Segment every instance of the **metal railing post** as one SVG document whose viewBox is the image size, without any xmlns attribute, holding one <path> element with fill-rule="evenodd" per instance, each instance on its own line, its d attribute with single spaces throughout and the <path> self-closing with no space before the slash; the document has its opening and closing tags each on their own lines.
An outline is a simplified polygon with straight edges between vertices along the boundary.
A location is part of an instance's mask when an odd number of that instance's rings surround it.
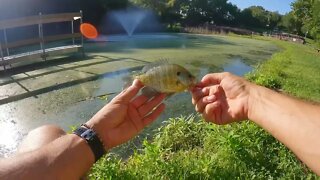
<svg viewBox="0 0 320 180">
<path fill-rule="evenodd" d="M 4 61 L 4 57 L 2 49 L 1 42 L 0 43 L 0 51 L 1 59 L 3 63 L 4 71 L 6 68 Z"/>
<path fill-rule="evenodd" d="M 43 54 L 42 56 L 43 60 L 46 60 L 46 54 L 44 44 L 43 28 L 42 19 L 42 14 L 40 11 L 39 16 L 39 25 L 38 23 L 39 31 L 39 38 L 41 39 L 40 44 L 41 49 Z"/>
<path fill-rule="evenodd" d="M 72 19 L 71 23 L 71 27 L 72 35 L 73 35 L 74 35 L 74 26 L 74 22 Z M 75 45 L 75 40 L 74 36 L 73 36 L 73 37 L 72 40 L 73 45 Z"/>
<path fill-rule="evenodd" d="M 4 35 L 5 44 L 6 48 L 7 56 L 10 56 L 10 54 L 8 46 L 8 41 L 7 36 L 6 29 L 3 29 Z"/>
<path fill-rule="evenodd" d="M 82 32 L 81 34 L 81 41 L 82 51 L 83 57 L 85 57 L 84 42 L 84 38 Z M 80 12 L 80 27 L 83 23 L 83 13 L 81 9 Z"/>
</svg>

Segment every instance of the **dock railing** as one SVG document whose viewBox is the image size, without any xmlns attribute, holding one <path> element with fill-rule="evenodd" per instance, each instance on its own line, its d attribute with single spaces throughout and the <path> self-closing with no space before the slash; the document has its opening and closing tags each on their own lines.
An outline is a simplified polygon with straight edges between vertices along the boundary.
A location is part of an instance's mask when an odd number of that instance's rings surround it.
<svg viewBox="0 0 320 180">
<path fill-rule="evenodd" d="M 3 36 L 3 41 L 0 40 L 0 66 L 6 69 L 8 65 L 10 66 L 15 63 L 41 58 L 45 60 L 50 56 L 61 54 L 71 53 L 80 51 L 84 54 L 83 41 L 83 37 L 81 33 L 75 33 L 74 21 L 81 21 L 78 23 L 82 24 L 82 11 L 74 13 L 51 14 L 45 15 L 39 12 L 39 15 L 7 20 L 0 21 L 0 34 L 2 30 Z M 12 41 L 9 42 L 9 37 L 7 32 L 13 29 L 27 26 L 38 26 L 38 37 L 36 38 L 27 39 Z M 46 36 L 44 36 L 44 30 L 43 26 L 46 24 L 55 23 L 59 23 L 62 22 L 71 22 L 71 28 L 70 33 Z M 11 51 L 12 49 L 19 48 L 27 46 L 35 45 L 37 44 L 39 45 L 39 49 L 31 51 L 21 52 L 17 54 L 12 54 Z M 66 40 L 67 39 L 73 40 L 71 45 L 59 45 L 50 48 L 46 48 L 46 44 L 50 43 L 50 42 Z M 76 39 L 80 39 L 79 43 L 76 43 Z"/>
</svg>

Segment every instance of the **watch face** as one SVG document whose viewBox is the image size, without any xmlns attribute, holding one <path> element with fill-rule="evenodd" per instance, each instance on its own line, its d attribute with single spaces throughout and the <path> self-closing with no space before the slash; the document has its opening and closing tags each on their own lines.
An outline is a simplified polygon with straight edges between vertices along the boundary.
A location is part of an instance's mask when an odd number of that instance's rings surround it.
<svg viewBox="0 0 320 180">
<path fill-rule="evenodd" d="M 96 133 L 92 130 L 91 129 L 87 129 L 86 131 L 81 134 L 81 138 L 82 137 L 85 139 L 89 141 L 94 137 L 95 137 Z"/>
</svg>

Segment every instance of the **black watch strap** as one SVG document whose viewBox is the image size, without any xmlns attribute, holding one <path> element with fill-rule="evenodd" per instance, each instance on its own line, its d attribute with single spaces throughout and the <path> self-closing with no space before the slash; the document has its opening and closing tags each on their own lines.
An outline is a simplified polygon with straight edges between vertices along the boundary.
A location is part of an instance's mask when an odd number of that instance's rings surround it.
<svg viewBox="0 0 320 180">
<path fill-rule="evenodd" d="M 99 160 L 105 153 L 105 150 L 103 144 L 100 140 L 96 132 L 93 130 L 86 127 L 81 126 L 74 130 L 73 134 L 75 134 L 82 138 L 86 140 L 91 149 L 94 154 L 95 158 L 95 161 Z"/>
</svg>

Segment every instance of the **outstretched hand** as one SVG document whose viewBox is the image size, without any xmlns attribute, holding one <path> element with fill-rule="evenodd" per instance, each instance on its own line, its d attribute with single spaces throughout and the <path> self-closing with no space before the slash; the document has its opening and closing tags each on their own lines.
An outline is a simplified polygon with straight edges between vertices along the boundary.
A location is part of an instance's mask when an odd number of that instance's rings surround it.
<svg viewBox="0 0 320 180">
<path fill-rule="evenodd" d="M 131 86 L 122 92 L 118 95 L 108 104 L 104 107 L 89 121 L 86 124 L 94 129 L 98 134 L 102 140 L 107 149 L 110 149 L 125 142 L 129 140 L 139 133 L 142 129 L 151 123 L 162 113 L 165 108 L 164 104 L 160 102 L 164 100 L 165 96 L 164 94 L 160 94 L 152 98 L 151 99 L 143 95 L 135 97 L 143 86 L 138 80 L 135 80 Z"/>
<path fill-rule="evenodd" d="M 215 73 L 204 76 L 200 83 L 192 90 L 192 102 L 195 106 L 196 111 L 200 112 L 206 120 L 218 124 L 227 124 L 232 122 L 237 121 L 243 120 L 248 118 L 248 105 L 250 88 L 251 84 L 242 78 L 236 76 L 229 73 Z"/>
</svg>

